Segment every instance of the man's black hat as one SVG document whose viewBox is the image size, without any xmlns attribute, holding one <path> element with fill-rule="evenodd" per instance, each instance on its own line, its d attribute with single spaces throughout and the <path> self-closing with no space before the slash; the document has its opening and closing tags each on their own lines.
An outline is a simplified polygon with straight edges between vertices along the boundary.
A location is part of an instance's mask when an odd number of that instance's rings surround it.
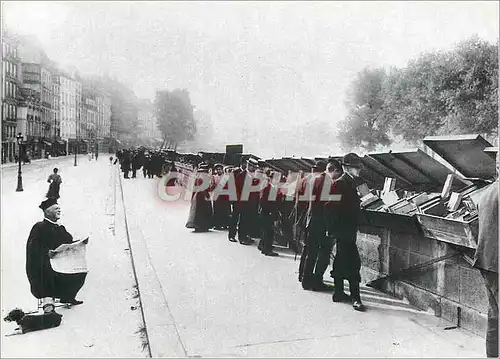
<svg viewBox="0 0 500 359">
<path fill-rule="evenodd" d="M 328 163 L 330 165 L 334 167 L 332 168 L 342 171 L 342 165 L 340 161 L 334 158 L 329 158 Z"/>
<path fill-rule="evenodd" d="M 318 160 L 314 165 L 313 168 L 320 172 L 322 172 L 326 170 L 327 164 L 326 162 L 322 160 Z"/>
<path fill-rule="evenodd" d="M 355 167 L 362 167 L 363 164 L 361 159 L 357 154 L 353 153 L 348 153 L 343 157 L 342 164 L 346 166 Z"/>
<path fill-rule="evenodd" d="M 45 200 L 39 205 L 39 208 L 45 211 L 48 208 L 55 204 L 57 204 L 57 200 L 54 198 L 49 198 Z"/>
</svg>

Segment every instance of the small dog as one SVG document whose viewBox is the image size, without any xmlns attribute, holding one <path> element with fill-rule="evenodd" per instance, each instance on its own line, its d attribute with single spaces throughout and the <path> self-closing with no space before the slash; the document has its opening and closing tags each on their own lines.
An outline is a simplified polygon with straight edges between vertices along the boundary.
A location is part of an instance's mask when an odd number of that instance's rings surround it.
<svg viewBox="0 0 500 359">
<path fill-rule="evenodd" d="M 15 308 L 8 313 L 4 318 L 4 321 L 9 322 L 15 321 L 19 326 L 19 328 L 21 333 L 17 334 L 24 334 L 30 332 L 46 329 L 57 327 L 60 325 L 62 319 L 62 315 L 55 312 L 51 312 L 42 314 L 25 314 L 23 310 L 19 308 Z"/>
</svg>

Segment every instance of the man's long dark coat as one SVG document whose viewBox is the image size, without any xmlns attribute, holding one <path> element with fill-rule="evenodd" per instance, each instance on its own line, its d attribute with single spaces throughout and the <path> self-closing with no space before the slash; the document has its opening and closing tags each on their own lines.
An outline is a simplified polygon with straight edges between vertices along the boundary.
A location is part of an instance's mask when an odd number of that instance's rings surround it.
<svg viewBox="0 0 500 359">
<path fill-rule="evenodd" d="M 360 274 L 361 262 L 356 242 L 358 222 L 360 210 L 360 200 L 356 189 L 358 181 L 345 172 L 334 184 L 332 194 L 341 195 L 340 201 L 332 201 L 328 203 L 326 211 L 329 235 L 333 235 L 337 241 L 337 250 L 333 266 L 333 278 L 346 279 L 355 282 L 361 282 Z"/>
<path fill-rule="evenodd" d="M 62 244 L 71 244 L 73 241 L 71 234 L 67 232 L 64 226 L 54 224 L 46 220 L 34 224 L 27 241 L 26 252 L 26 271 L 28 279 L 30 283 L 32 294 L 37 298 L 52 297 L 72 300 L 85 281 L 86 273 L 78 274 L 62 274 L 54 272 L 51 267 L 48 252 L 58 247 Z"/>
</svg>

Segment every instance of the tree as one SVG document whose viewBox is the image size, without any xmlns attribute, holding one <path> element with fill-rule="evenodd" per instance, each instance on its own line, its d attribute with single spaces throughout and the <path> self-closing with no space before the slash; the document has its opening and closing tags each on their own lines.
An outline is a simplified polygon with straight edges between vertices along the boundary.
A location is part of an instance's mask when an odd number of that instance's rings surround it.
<svg viewBox="0 0 500 359">
<path fill-rule="evenodd" d="M 348 149 L 359 146 L 371 150 L 375 148 L 377 144 L 386 144 L 390 143 L 387 133 L 387 123 L 384 108 L 384 87 L 386 86 L 387 76 L 385 71 L 381 69 L 370 69 L 366 68 L 359 73 L 349 88 L 346 104 L 349 109 L 347 117 L 341 124 L 341 129 L 339 133 L 339 138 L 343 148 Z"/>
<path fill-rule="evenodd" d="M 450 134 L 479 133 L 488 137 L 498 135 L 498 41 L 495 46 L 474 37 L 460 43 L 451 51 L 426 53 L 409 62 L 405 68 L 393 69 L 387 73 L 380 69 L 370 70 L 366 69 L 359 73 L 349 89 L 347 102 L 348 114 L 342 125 L 340 140 L 345 148 L 350 148 L 360 145 L 369 151 L 380 145 L 388 145 L 396 136 L 411 144 L 419 143 L 424 136 L 436 134 Z"/>
<path fill-rule="evenodd" d="M 193 107 L 190 100 L 188 91 L 185 89 L 181 90 L 177 89 L 171 92 L 167 90 L 157 92 L 155 102 L 156 112 L 156 116 L 159 128 L 165 140 L 171 143 L 178 143 L 187 140 L 192 140 L 196 131 L 196 127 L 193 114 Z"/>
<path fill-rule="evenodd" d="M 114 79 L 106 78 L 105 87 L 110 97 L 111 105 L 111 132 L 116 136 L 122 140 L 126 139 L 130 140 L 134 140 L 138 132 L 139 123 L 138 122 L 138 100 L 133 91 Z"/>
</svg>

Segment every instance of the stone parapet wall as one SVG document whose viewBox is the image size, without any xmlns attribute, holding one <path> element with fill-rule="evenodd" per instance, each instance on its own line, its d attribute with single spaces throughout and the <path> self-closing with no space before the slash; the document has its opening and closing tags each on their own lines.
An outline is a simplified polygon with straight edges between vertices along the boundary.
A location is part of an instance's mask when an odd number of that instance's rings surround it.
<svg viewBox="0 0 500 359">
<path fill-rule="evenodd" d="M 379 282 L 377 288 L 401 299 L 405 299 L 418 308 L 427 311 L 431 311 L 437 316 L 457 324 L 457 308 L 461 307 L 461 327 L 482 336 L 485 335 L 488 306 L 487 294 L 481 274 L 460 256 L 456 256 L 449 259 L 428 266 L 397 280 L 391 278 Z M 428 238 L 418 235 L 395 231 L 385 228 L 369 225 L 360 227 L 357 241 L 362 263 L 362 279 L 365 283 L 388 274 L 397 272 L 404 269 L 456 251 L 447 243 Z"/>
</svg>

